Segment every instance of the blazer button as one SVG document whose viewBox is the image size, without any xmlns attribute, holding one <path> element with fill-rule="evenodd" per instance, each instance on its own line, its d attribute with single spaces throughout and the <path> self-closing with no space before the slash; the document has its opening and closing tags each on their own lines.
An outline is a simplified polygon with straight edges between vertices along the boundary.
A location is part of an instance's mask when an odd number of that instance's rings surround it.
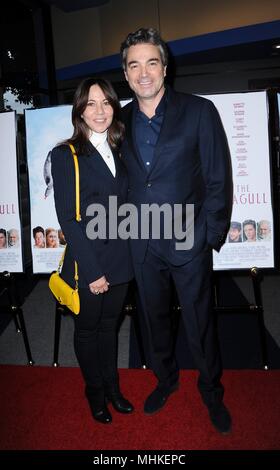
<svg viewBox="0 0 280 470">
<path fill-rule="evenodd" d="M 147 187 L 149 187 L 149 189 L 152 185 L 153 184 L 149 182 L 148 184 L 147 182 Z"/>
</svg>

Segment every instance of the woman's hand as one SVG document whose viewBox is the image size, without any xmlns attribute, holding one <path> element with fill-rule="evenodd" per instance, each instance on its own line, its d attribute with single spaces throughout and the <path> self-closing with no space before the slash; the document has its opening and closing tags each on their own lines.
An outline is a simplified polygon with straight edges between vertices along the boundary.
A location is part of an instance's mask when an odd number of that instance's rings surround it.
<svg viewBox="0 0 280 470">
<path fill-rule="evenodd" d="M 109 281 L 108 283 L 105 276 L 102 276 L 102 277 L 98 279 L 90 284 L 89 283 L 89 288 L 92 293 L 96 295 L 108 291 L 109 287 Z"/>
</svg>

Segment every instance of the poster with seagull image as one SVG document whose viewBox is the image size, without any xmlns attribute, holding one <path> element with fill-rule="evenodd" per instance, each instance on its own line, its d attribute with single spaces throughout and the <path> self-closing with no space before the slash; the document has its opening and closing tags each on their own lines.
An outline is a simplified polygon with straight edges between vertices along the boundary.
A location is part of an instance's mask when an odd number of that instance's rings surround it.
<svg viewBox="0 0 280 470">
<path fill-rule="evenodd" d="M 34 273 L 49 273 L 57 269 L 59 260 L 65 243 L 57 218 L 54 203 L 53 184 L 51 170 L 51 151 L 56 145 L 70 137 L 73 132 L 73 127 L 71 121 L 71 105 L 58 106 L 39 109 L 25 110 L 27 158 L 29 171 L 30 200 L 31 218 L 31 247 Z"/>
</svg>

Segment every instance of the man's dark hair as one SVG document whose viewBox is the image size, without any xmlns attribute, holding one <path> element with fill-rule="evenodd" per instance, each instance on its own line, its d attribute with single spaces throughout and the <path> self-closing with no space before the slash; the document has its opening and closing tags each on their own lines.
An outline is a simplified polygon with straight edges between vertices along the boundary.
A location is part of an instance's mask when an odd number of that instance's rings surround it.
<svg viewBox="0 0 280 470">
<path fill-rule="evenodd" d="M 45 234 L 43 227 L 39 226 L 38 226 L 34 228 L 33 229 L 33 237 L 35 240 L 36 233 L 41 232 L 44 236 Z"/>
<path fill-rule="evenodd" d="M 127 62 L 126 64 L 127 58 L 127 53 L 129 48 L 134 45 L 141 44 L 150 44 L 158 46 L 163 66 L 167 66 L 168 62 L 168 50 L 166 45 L 164 41 L 162 40 L 158 31 L 152 28 L 140 28 L 135 32 L 129 33 L 124 42 L 122 42 L 120 52 L 121 52 L 123 69 L 126 70 Z"/>
<path fill-rule="evenodd" d="M 247 225 L 252 225 L 256 230 L 256 223 L 255 221 L 251 219 L 248 219 L 243 222 L 243 227 L 245 227 Z"/>
</svg>

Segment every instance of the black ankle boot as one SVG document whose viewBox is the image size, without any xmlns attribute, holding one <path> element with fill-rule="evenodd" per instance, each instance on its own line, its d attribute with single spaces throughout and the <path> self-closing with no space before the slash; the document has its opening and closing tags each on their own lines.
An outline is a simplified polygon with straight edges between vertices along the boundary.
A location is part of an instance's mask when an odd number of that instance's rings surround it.
<svg viewBox="0 0 280 470">
<path fill-rule="evenodd" d="M 86 386 L 85 390 L 85 394 L 88 400 L 92 415 L 95 420 L 103 424 L 108 424 L 112 422 L 112 417 L 106 405 L 105 400 L 104 389 L 97 389 L 92 387 Z"/>
<path fill-rule="evenodd" d="M 105 387 L 105 397 L 109 403 L 110 402 L 111 402 L 115 410 L 121 413 L 127 414 L 132 412 L 134 409 L 133 405 L 122 395 L 118 386 L 116 385 L 110 385 L 112 386 Z"/>
</svg>

